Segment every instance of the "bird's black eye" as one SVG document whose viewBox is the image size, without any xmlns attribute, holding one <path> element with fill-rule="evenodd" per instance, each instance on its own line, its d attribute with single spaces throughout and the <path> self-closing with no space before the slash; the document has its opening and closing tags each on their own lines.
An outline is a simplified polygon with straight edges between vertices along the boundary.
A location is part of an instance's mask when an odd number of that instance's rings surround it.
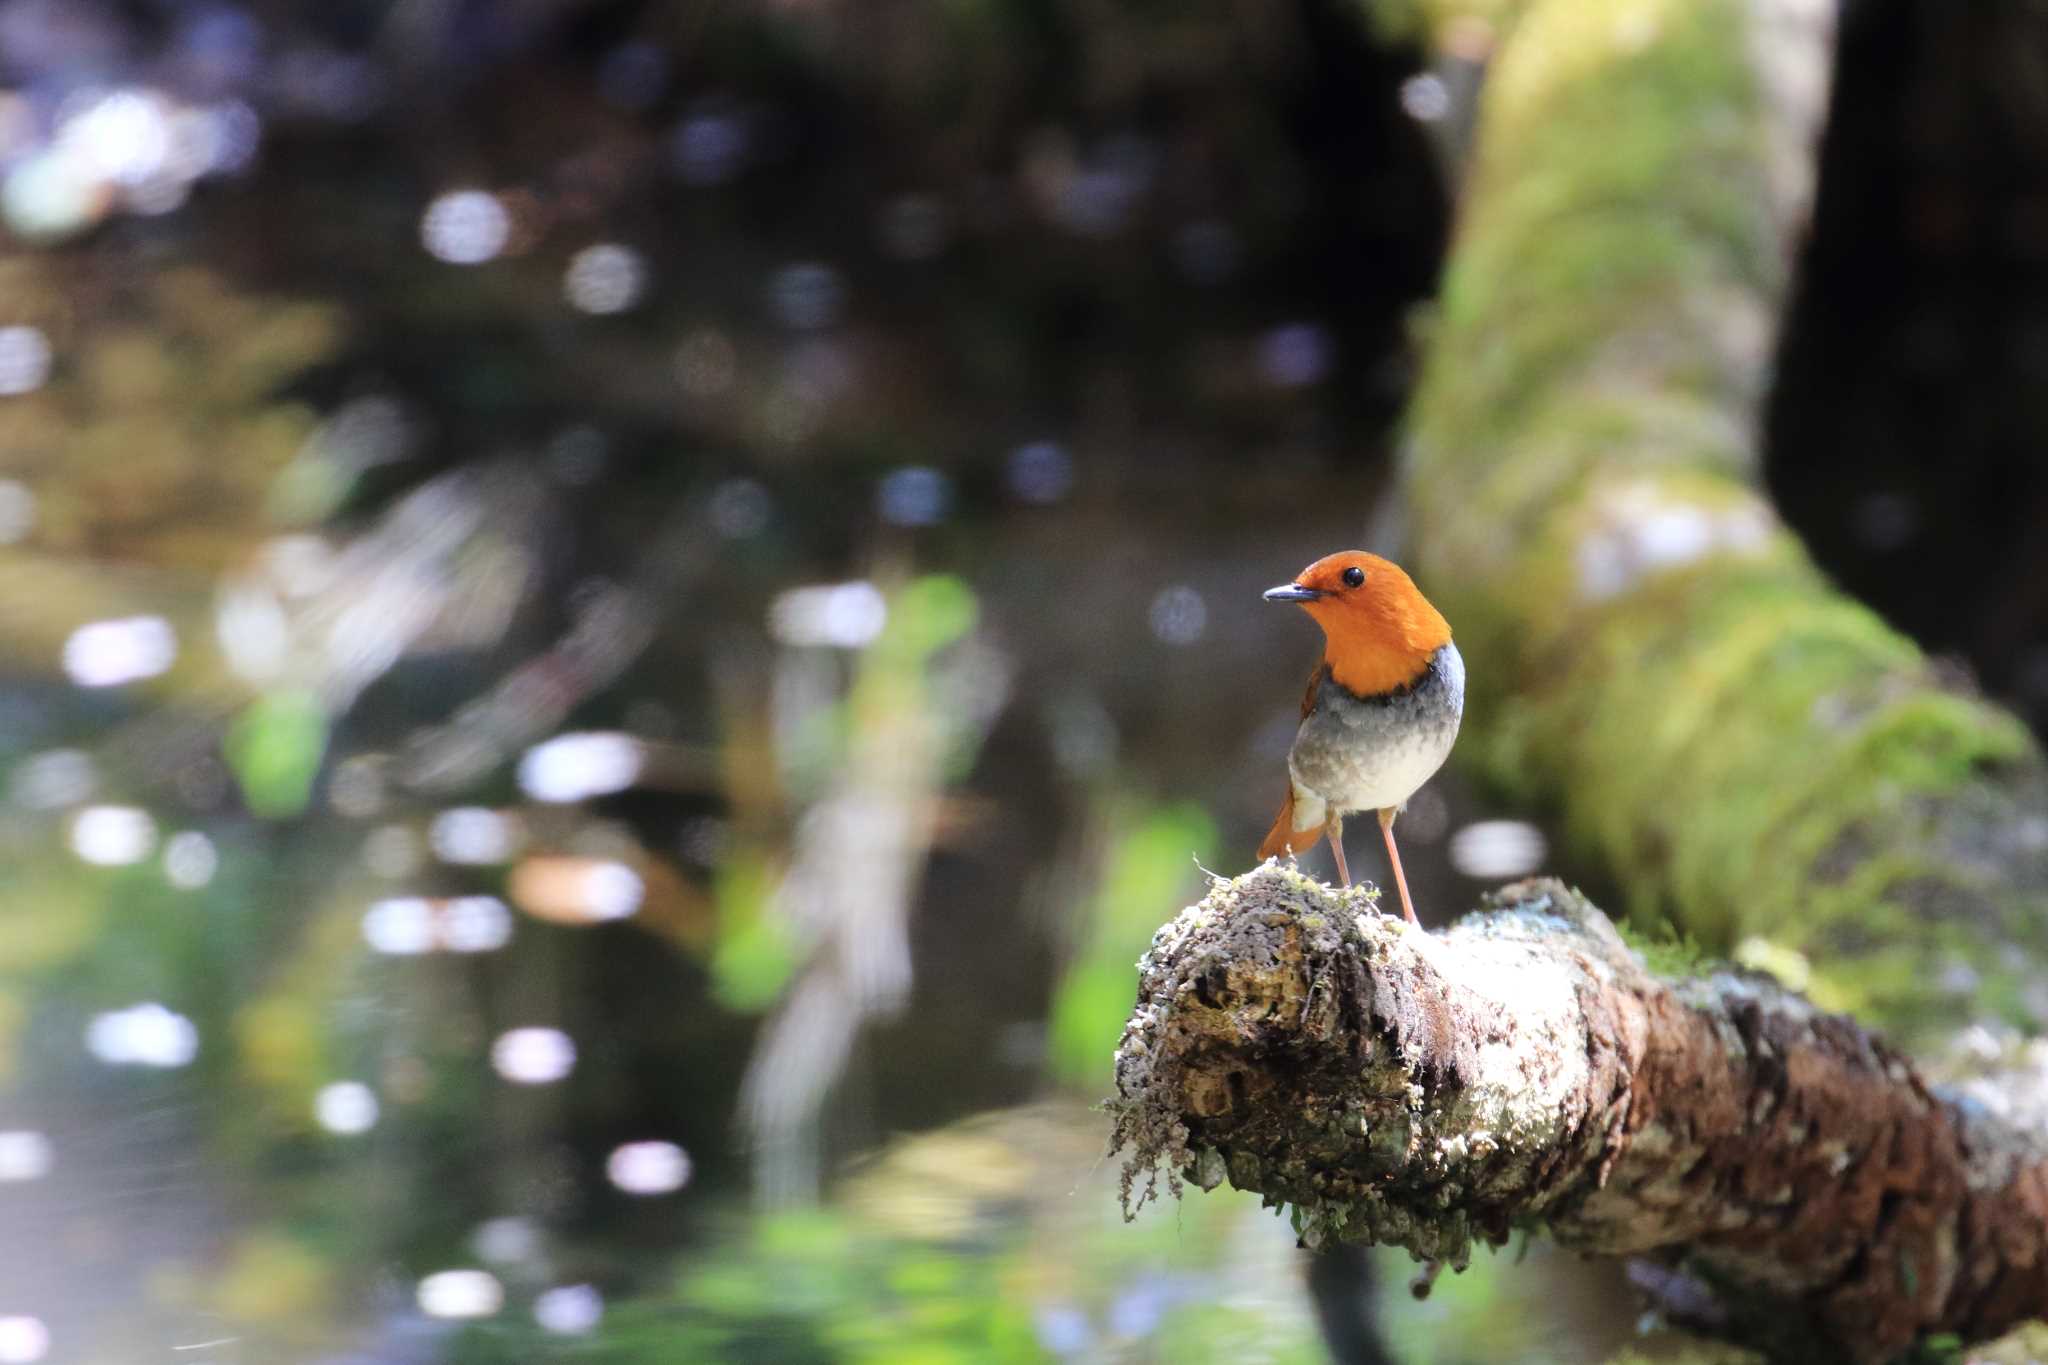
<svg viewBox="0 0 2048 1365">
<path fill-rule="evenodd" d="M 1362 585 L 1365 580 L 1365 571 L 1356 565 L 1343 570 L 1342 580 L 1347 587 L 1356 588 Z"/>
</svg>

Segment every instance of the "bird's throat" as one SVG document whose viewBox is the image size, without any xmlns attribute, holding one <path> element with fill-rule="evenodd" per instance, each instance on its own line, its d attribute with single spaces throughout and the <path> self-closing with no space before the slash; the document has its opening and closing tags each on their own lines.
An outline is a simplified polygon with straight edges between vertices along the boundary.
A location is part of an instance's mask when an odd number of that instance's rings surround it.
<svg viewBox="0 0 2048 1365">
<path fill-rule="evenodd" d="M 1427 674 L 1430 664 L 1430 654 L 1417 656 L 1410 652 L 1351 650 L 1340 656 L 1334 648 L 1325 650 L 1325 663 L 1333 680 L 1357 697 L 1366 698 L 1384 695 L 1410 689 Z"/>
</svg>

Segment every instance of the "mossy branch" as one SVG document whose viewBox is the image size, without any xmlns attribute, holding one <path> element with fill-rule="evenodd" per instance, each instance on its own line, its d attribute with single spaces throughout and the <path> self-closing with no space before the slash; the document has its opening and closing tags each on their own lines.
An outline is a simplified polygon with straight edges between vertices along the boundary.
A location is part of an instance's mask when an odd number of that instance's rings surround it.
<svg viewBox="0 0 2048 1365">
<path fill-rule="evenodd" d="M 1412 419 L 1405 487 L 1414 510 L 1417 577 L 1455 625 L 1472 674 L 1461 760 L 1519 802 L 1552 813 L 1574 856 L 1623 890 L 1631 917 L 1670 922 L 1723 952 L 1756 937 L 1812 960 L 1816 995 L 1918 1042 L 1991 1013 L 2028 1028 L 2048 1024 L 2048 1000 L 2034 986 L 2048 960 L 2048 767 L 2023 726 L 1823 578 L 1759 488 L 1758 414 L 1812 176 L 1812 148 L 1826 89 L 1831 7 L 1808 0 L 1502 0 L 1488 8 L 1501 35 L 1483 99 L 1475 156 Z"/>
<path fill-rule="evenodd" d="M 1427 1259 L 1461 1266 L 1475 1240 L 1502 1243 L 1514 1226 L 1541 1225 L 1571 1250 L 1661 1258 L 1717 1290 L 1705 1325 L 1789 1360 L 1884 1362 L 1936 1334 L 1981 1341 L 2048 1309 L 2048 1144 L 2039 1125 L 1934 1091 L 1906 1058 L 1845 1017 L 1826 1013 L 1762 977 L 1730 970 L 1678 981 L 1653 976 L 1598 909 L 1554 879 L 1518 883 L 1436 938 L 1378 912 L 1372 890 L 1338 891 L 1271 862 L 1212 891 L 1160 931 L 1141 965 L 1140 996 L 1117 1053 L 1116 1145 L 1127 1150 L 1126 1206 L 1151 1196 L 1161 1162 L 1169 1185 L 1231 1183 L 1292 1207 L 1305 1246 L 1337 1239 L 1396 1243 Z"/>
</svg>

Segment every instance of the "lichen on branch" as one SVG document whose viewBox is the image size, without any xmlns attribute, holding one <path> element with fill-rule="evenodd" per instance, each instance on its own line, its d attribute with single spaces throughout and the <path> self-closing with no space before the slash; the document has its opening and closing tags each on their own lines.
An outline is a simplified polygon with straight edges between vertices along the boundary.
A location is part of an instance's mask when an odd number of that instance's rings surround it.
<svg viewBox="0 0 2048 1365">
<path fill-rule="evenodd" d="M 1224 1180 L 1293 1207 L 1303 1244 L 1368 1239 L 1461 1267 L 1475 1239 L 1500 1244 L 1514 1226 L 1540 1225 L 1572 1250 L 1662 1257 L 1720 1290 L 1730 1334 L 1753 1340 L 1795 1332 L 1805 1358 L 1882 1362 L 1935 1333 L 1979 1340 L 2048 1309 L 2048 1142 L 1977 1105 L 1943 1097 L 1882 1040 L 1755 975 L 1730 970 L 1676 982 L 1652 975 L 1595 906 L 1553 879 L 1517 883 L 1438 937 L 1379 913 L 1371 889 L 1336 890 L 1271 862 L 1212 891 L 1160 931 L 1141 965 L 1140 996 L 1117 1053 L 1116 1147 L 1126 1151 L 1126 1209 L 1155 1193 L 1157 1171 L 1210 1188 Z"/>
</svg>

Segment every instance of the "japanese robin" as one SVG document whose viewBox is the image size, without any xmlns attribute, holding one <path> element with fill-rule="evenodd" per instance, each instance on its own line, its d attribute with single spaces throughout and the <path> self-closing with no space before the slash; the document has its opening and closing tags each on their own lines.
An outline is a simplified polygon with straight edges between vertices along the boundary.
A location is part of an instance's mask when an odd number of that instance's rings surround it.
<svg viewBox="0 0 2048 1365">
<path fill-rule="evenodd" d="M 1441 767 L 1453 747 L 1460 726 L 1465 690 L 1465 668 L 1447 623 L 1399 566 L 1367 552 L 1347 551 L 1320 558 L 1287 583 L 1264 592 L 1265 601 L 1297 603 L 1324 629 L 1325 647 L 1303 697 L 1300 724 L 1289 753 L 1290 790 L 1258 853 L 1261 858 L 1306 852 L 1328 834 L 1342 885 L 1350 886 L 1342 842 L 1343 817 L 1351 811 L 1376 811 L 1405 917 L 1416 922 L 1393 832 L 1395 818 L 1406 801 Z"/>
</svg>

